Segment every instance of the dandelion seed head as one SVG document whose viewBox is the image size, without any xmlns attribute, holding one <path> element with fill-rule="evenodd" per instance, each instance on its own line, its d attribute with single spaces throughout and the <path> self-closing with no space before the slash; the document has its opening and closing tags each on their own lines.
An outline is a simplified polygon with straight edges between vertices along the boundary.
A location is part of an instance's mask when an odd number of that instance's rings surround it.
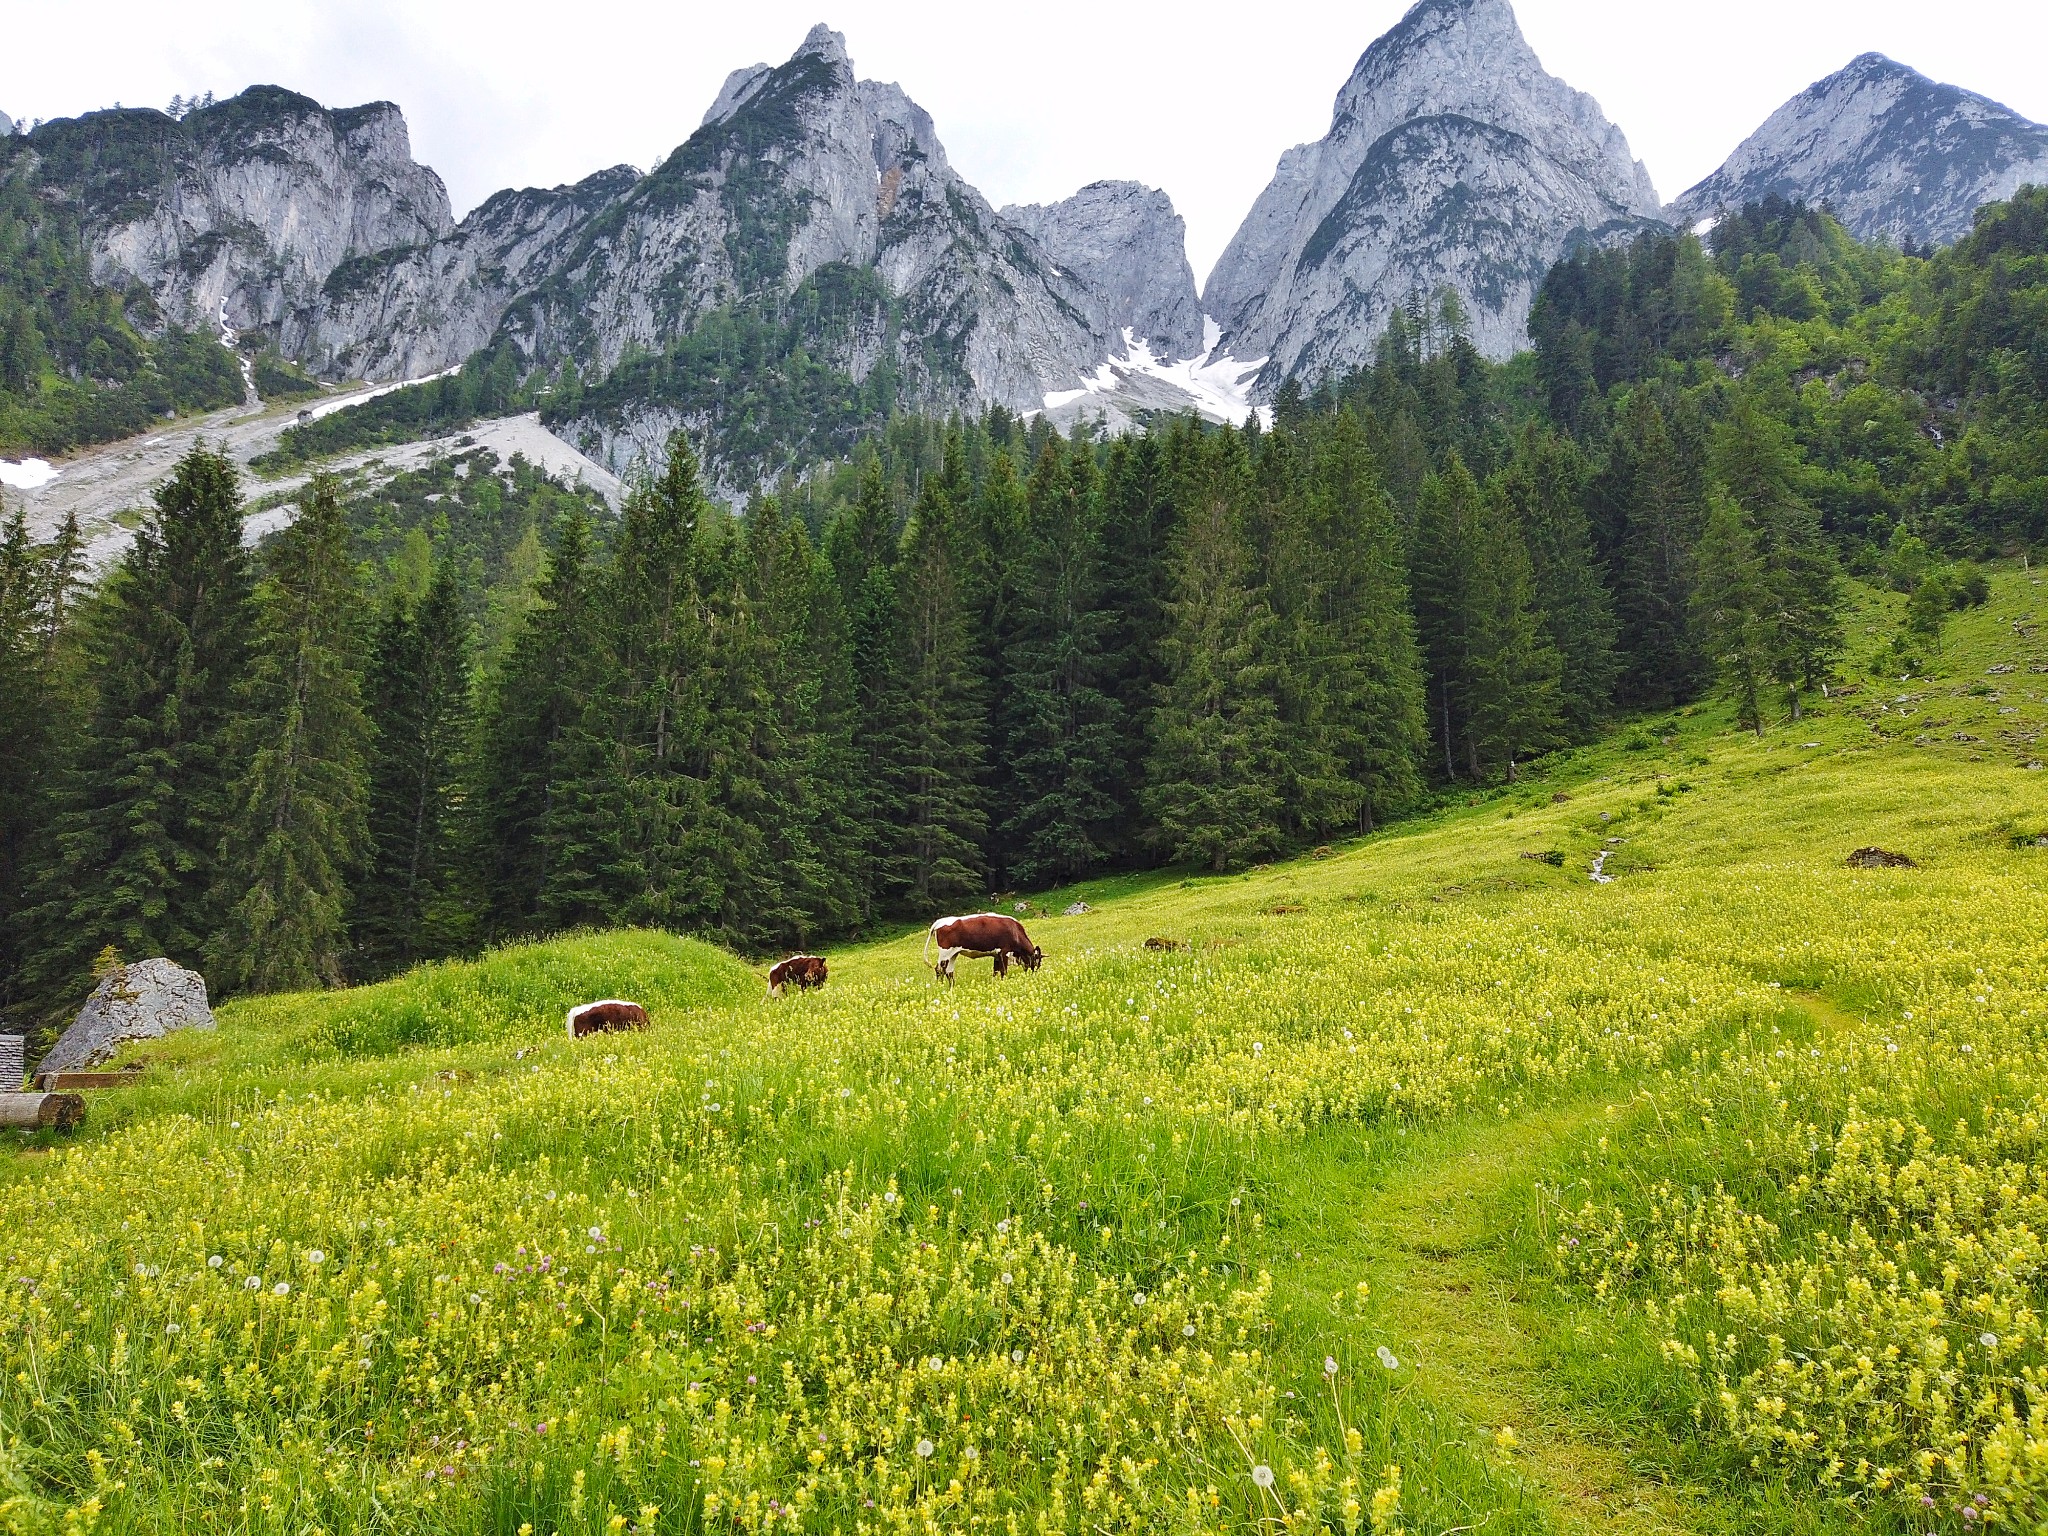
<svg viewBox="0 0 2048 1536">
<path fill-rule="evenodd" d="M 1275 1476 L 1272 1468 L 1268 1464 L 1261 1463 L 1254 1466 L 1252 1470 L 1252 1478 L 1255 1484 L 1264 1489 L 1269 1489 L 1274 1486 Z"/>
</svg>

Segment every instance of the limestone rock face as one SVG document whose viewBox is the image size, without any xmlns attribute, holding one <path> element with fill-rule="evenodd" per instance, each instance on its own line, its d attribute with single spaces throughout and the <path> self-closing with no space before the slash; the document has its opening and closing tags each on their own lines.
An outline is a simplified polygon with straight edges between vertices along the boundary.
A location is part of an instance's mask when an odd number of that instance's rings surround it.
<svg viewBox="0 0 2048 1536">
<path fill-rule="evenodd" d="M 203 976 L 162 957 L 122 966 L 106 977 L 39 1065 L 39 1072 L 88 1070 L 108 1060 L 123 1043 L 160 1037 L 181 1029 L 215 1029 Z"/>
<path fill-rule="evenodd" d="M 1100 299 L 1115 333 L 1128 329 L 1161 359 L 1190 359 L 1204 351 L 1202 313 L 1196 283 L 1186 254 L 1185 225 L 1166 193 L 1132 181 L 1099 181 L 1057 204 L 1005 206 L 1000 216 L 1029 233 L 1059 267 L 1083 280 Z"/>
<path fill-rule="evenodd" d="M 1880 54 L 1869 53 L 1802 93 L 1777 111 L 1716 173 L 1684 194 L 1673 204 L 1673 216 L 1689 224 L 1773 195 L 1829 207 L 1849 231 L 1864 240 L 1887 240 L 1895 244 L 1950 244 L 1970 232 L 1974 213 L 1982 204 L 2008 198 L 2023 185 L 2048 183 L 2048 129 L 1986 98 L 1928 78 Z"/>
<path fill-rule="evenodd" d="M 1580 242 L 1622 240 L 1660 219 L 1661 203 L 1646 171 L 1595 101 L 1547 73 L 1522 35 L 1508 0 L 1420 0 L 1397 26 L 1368 49 L 1336 99 L 1330 132 L 1320 141 L 1290 150 L 1211 275 L 1202 302 L 1221 327 L 1223 346 L 1239 357 L 1270 357 L 1260 387 L 1268 395 L 1291 374 L 1313 379 L 1366 361 L 1396 306 L 1449 285 L 1461 297 L 1477 347 L 1499 359 L 1526 345 L 1526 321 L 1536 288 L 1552 264 Z"/>
<path fill-rule="evenodd" d="M 226 327 L 276 338 L 290 314 L 316 303 L 329 275 L 353 257 L 431 242 L 453 227 L 447 194 L 436 173 L 412 160 L 405 118 L 390 102 L 334 111 L 279 87 L 260 86 L 179 119 L 148 109 L 116 109 L 46 124 L 30 136 L 39 182 L 80 205 L 96 280 L 121 288 L 139 282 L 168 319 L 192 329 Z"/>
</svg>

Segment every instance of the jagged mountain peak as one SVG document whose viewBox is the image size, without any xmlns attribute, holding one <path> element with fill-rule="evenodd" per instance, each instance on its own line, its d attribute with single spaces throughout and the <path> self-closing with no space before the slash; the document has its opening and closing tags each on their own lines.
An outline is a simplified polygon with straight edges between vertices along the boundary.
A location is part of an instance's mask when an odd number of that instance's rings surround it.
<svg viewBox="0 0 2048 1536">
<path fill-rule="evenodd" d="M 821 21 L 812 27 L 793 57 L 814 56 L 851 69 L 851 61 L 848 53 L 845 36 Z"/>
<path fill-rule="evenodd" d="M 1224 345 L 1239 357 L 1269 357 L 1260 388 L 1269 394 L 1290 374 L 1320 375 L 1364 362 L 1393 311 L 1417 290 L 1456 289 L 1472 322 L 1474 341 L 1490 355 L 1505 356 L 1525 344 L 1528 308 L 1547 268 L 1577 241 L 1620 238 L 1659 218 L 1662 207 L 1648 173 L 1594 99 L 1544 71 L 1507 0 L 1423 0 L 1366 50 L 1338 93 L 1326 138 L 1289 151 L 1210 277 L 1203 304 L 1222 326 Z"/>
<path fill-rule="evenodd" d="M 1128 331 L 1161 357 L 1175 362 L 1195 357 L 1205 349 L 1203 319 L 1193 273 L 1185 252 L 1185 224 L 1166 192 L 1131 180 L 1095 181 L 1060 203 L 1006 206 L 1000 216 L 1030 234 L 1058 266 L 1080 278 L 1104 301 L 1110 333 L 1118 338 Z"/>
<path fill-rule="evenodd" d="M 1807 88 L 1778 109 L 1715 173 L 1675 201 L 1672 214 L 1688 223 L 1773 195 L 1825 205 L 1858 237 L 1908 243 L 1948 243 L 1968 233 L 1977 207 L 2010 195 L 2027 182 L 2048 180 L 2048 129 L 1985 97 L 1939 81 L 1874 51 Z"/>
</svg>

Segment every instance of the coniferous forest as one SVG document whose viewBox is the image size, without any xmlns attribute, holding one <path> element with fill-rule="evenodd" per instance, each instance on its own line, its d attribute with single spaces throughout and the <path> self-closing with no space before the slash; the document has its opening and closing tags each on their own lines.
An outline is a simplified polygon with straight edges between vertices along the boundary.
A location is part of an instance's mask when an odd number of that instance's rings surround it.
<svg viewBox="0 0 2048 1536">
<path fill-rule="evenodd" d="M 1444 793 L 1512 779 L 1522 763 L 1640 712 L 1723 692 L 1752 730 L 1794 718 L 1844 653 L 1844 576 L 1893 584 L 1912 598 L 1885 660 L 1909 672 L 1985 586 L 1969 562 L 2048 540 L 2048 192 L 1985 209 L 1973 237 L 1931 258 L 1856 244 L 1820 211 L 1758 205 L 1699 239 L 1667 235 L 1561 262 L 1537 301 L 1530 353 L 1497 367 L 1469 345 L 1454 299 L 1416 300 L 1357 374 L 1280 389 L 1270 428 L 1164 420 L 1140 437 L 1065 439 L 1038 420 L 899 418 L 850 460 L 789 477 L 739 511 L 712 499 L 681 436 L 616 515 L 530 472 L 443 467 L 434 493 L 313 482 L 291 527 L 247 551 L 235 468 L 202 447 L 158 491 L 131 554 L 89 589 L 74 532 L 37 544 L 15 518 L 0 552 L 0 1000 L 12 1025 L 39 1031 L 75 1008 L 104 949 L 198 965 L 222 995 L 354 982 L 525 935 L 629 922 L 701 934 L 758 954 L 1112 871 L 1172 864 L 1219 872 L 1371 829 Z"/>
</svg>

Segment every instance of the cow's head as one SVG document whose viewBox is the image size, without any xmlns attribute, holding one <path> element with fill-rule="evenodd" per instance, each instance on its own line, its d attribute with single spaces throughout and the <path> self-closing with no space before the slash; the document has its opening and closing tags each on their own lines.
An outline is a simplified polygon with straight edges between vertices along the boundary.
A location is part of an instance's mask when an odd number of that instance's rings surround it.
<svg viewBox="0 0 2048 1536">
<path fill-rule="evenodd" d="M 1034 944 L 1027 950 L 1020 953 L 1017 958 L 1024 969 L 1034 972 L 1039 969 L 1043 959 L 1043 950 Z"/>
</svg>

